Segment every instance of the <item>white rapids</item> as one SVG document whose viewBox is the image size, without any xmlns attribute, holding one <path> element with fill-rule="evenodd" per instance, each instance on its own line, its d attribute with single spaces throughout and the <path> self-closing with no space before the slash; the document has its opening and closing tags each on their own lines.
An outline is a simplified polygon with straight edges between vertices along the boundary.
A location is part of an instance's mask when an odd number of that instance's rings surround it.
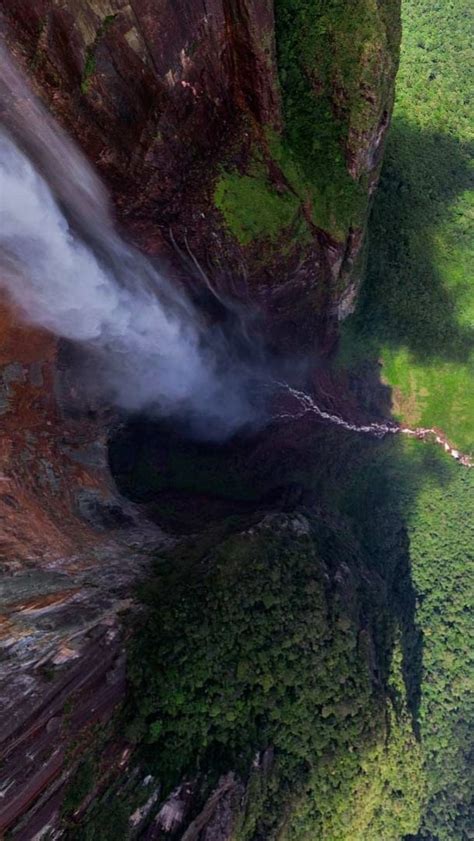
<svg viewBox="0 0 474 841">
<path fill-rule="evenodd" d="M 471 456 L 462 453 L 450 444 L 445 435 L 433 428 L 426 428 L 420 427 L 412 428 L 393 422 L 373 422 L 366 424 L 357 424 L 349 422 L 339 415 L 328 412 L 321 408 L 310 395 L 303 391 L 294 388 L 284 382 L 275 381 L 271 384 L 292 398 L 297 405 L 296 411 L 284 411 L 277 414 L 273 419 L 280 421 L 294 421 L 308 414 L 315 415 L 328 423 L 336 425 L 348 431 L 370 435 L 381 439 L 388 435 L 402 434 L 422 440 L 429 440 L 443 447 L 444 451 L 465 467 L 474 467 L 474 460 Z"/>
</svg>

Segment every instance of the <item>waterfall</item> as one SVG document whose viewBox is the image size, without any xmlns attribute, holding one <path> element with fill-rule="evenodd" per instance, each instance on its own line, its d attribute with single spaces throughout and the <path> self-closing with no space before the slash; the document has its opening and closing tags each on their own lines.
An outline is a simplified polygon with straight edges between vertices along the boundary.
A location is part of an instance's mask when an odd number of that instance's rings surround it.
<svg viewBox="0 0 474 841">
<path fill-rule="evenodd" d="M 247 373 L 222 331 L 215 327 L 212 331 L 181 289 L 171 283 L 144 255 L 123 240 L 114 226 L 105 189 L 87 161 L 36 99 L 1 43 L 0 115 L 7 115 L 8 126 L 0 127 L 0 288 L 9 296 L 22 319 L 82 346 L 93 357 L 94 383 L 104 402 L 129 410 L 184 417 L 197 424 L 208 437 L 220 437 L 255 419 L 256 410 L 247 397 Z"/>
<path fill-rule="evenodd" d="M 126 410 L 186 419 L 202 437 L 222 439 L 246 424 L 261 424 L 266 421 L 294 421 L 309 414 L 323 422 L 379 438 L 399 433 L 436 442 L 463 465 L 472 466 L 472 459 L 452 446 L 443 434 L 434 429 L 410 428 L 389 421 L 358 424 L 320 407 L 314 397 L 272 377 L 270 364 L 263 364 L 261 349 L 255 344 L 253 364 L 249 355 L 244 362 L 224 330 L 208 327 L 183 290 L 172 284 L 143 254 L 122 239 L 114 226 L 106 191 L 86 159 L 37 100 L 0 41 L 0 113 L 9 125 L 0 126 L 0 289 L 5 291 L 24 320 L 78 344 L 93 357 L 94 388 L 105 402 Z M 282 397 L 295 408 L 274 409 Z"/>
</svg>

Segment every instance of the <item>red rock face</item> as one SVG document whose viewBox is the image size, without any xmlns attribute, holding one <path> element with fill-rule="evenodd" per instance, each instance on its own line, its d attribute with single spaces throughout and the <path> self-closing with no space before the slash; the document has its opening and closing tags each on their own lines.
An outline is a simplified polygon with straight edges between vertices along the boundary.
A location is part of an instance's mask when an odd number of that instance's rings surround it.
<svg viewBox="0 0 474 841">
<path fill-rule="evenodd" d="M 106 724 L 123 699 L 125 688 L 124 643 L 119 612 L 132 606 L 129 596 L 134 579 L 144 571 L 146 558 L 139 547 L 158 544 L 161 539 L 156 530 L 134 524 L 135 513 L 124 511 L 108 473 L 105 424 L 72 415 L 65 408 L 69 396 L 54 337 L 21 324 L 3 301 L 0 307 L 0 555 L 2 566 L 0 586 L 0 754 L 2 762 L 0 812 L 0 832 L 17 825 L 17 837 L 29 839 L 50 821 L 57 819 L 65 785 L 77 762 L 73 743 L 86 744 L 91 728 Z M 121 763 L 118 747 L 113 752 L 113 762 Z"/>
<path fill-rule="evenodd" d="M 188 218 L 210 175 L 221 158 L 221 148 L 244 110 L 250 109 L 258 119 L 273 120 L 278 110 L 275 89 L 275 67 L 260 45 L 272 31 L 272 17 L 265 2 L 236 4 L 235 13 L 219 0 L 209 3 L 139 0 L 132 5 L 117 1 L 99 3 L 82 0 L 58 8 L 54 2 L 29 3 L 6 0 L 1 7 L 11 47 L 56 115 L 85 150 L 113 190 L 119 213 L 134 227 L 148 251 L 163 252 L 170 246 L 168 224 L 185 221 L 192 227 L 192 219 Z"/>
<path fill-rule="evenodd" d="M 103 442 L 96 426 L 83 419 L 66 421 L 61 413 L 56 394 L 59 378 L 56 363 L 57 350 L 55 338 L 50 335 L 16 322 L 17 316 L 3 304 L 0 308 L 2 339 L 0 347 L 1 395 L 0 415 L 2 434 L 0 449 L 0 513 L 2 525 L 2 550 L 7 568 L 13 570 L 26 559 L 41 559 L 73 551 L 77 546 L 91 539 L 90 529 L 80 518 L 77 494 L 80 489 L 89 489 L 105 501 L 112 496 L 112 486 L 105 481 Z M 96 457 L 92 463 L 81 462 L 89 447 L 96 447 Z"/>
</svg>

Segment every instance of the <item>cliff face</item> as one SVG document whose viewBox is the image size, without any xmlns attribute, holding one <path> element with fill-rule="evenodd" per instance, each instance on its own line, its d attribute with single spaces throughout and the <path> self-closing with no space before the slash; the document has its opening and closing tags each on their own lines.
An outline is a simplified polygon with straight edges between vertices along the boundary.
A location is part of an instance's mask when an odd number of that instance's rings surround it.
<svg viewBox="0 0 474 841">
<path fill-rule="evenodd" d="M 351 311 L 363 265 L 363 244 L 369 199 L 376 186 L 391 109 L 399 43 L 399 3 L 355 0 L 349 13 L 344 2 L 316 3 L 312 0 L 135 0 L 37 0 L 0 0 L 0 20 L 7 44 L 44 102 L 90 158 L 109 187 L 120 223 L 127 235 L 145 251 L 160 258 L 176 281 L 186 283 L 198 300 L 207 284 L 257 310 L 269 341 L 286 349 L 329 351 L 337 332 L 337 320 Z M 69 747 L 86 725 L 108 720 L 125 692 L 119 611 L 125 606 L 133 577 L 144 567 L 140 546 L 163 541 L 156 531 L 133 530 L 135 513 L 124 509 L 109 478 L 106 448 L 109 418 L 78 410 L 66 352 L 50 335 L 23 325 L 6 300 L 0 306 L 0 485 L 1 551 L 6 571 L 2 584 L 2 625 L 6 775 L 3 826 L 17 826 L 17 837 L 28 838 L 58 816 L 59 793 L 74 765 Z M 32 806 L 25 823 L 17 823 Z"/>
<path fill-rule="evenodd" d="M 269 333 L 298 347 L 330 344 L 336 318 L 349 313 L 358 281 L 368 200 L 376 184 L 391 109 L 399 43 L 399 2 L 356 1 L 349 12 L 340 0 L 322 4 L 301 0 L 213 0 L 206 2 L 79 0 L 64 3 L 42 0 L 34 5 L 20 0 L 2 0 L 1 11 L 9 43 L 52 110 L 87 153 L 112 189 L 116 206 L 127 231 L 148 251 L 168 259 L 193 285 L 201 285 L 203 271 L 218 289 L 251 302 L 266 314 Z"/>
</svg>

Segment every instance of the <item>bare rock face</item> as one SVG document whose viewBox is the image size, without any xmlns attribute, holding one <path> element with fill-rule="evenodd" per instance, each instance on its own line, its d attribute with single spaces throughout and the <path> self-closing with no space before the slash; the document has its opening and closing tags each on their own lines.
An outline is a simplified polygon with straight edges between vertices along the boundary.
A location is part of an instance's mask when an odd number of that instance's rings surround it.
<svg viewBox="0 0 474 841">
<path fill-rule="evenodd" d="M 107 472 L 105 429 L 87 419 L 66 417 L 58 400 L 60 373 L 56 366 L 56 349 L 51 337 L 33 330 L 14 326 L 6 310 L 2 310 L 5 361 L 0 370 L 0 382 L 2 387 L 0 469 L 1 578 L 0 587 L 0 754 L 2 761 L 0 812 L 0 831 L 16 826 L 15 837 L 30 839 L 57 817 L 65 785 L 93 729 L 105 725 L 123 700 L 125 689 L 124 635 L 120 616 L 134 606 L 130 597 L 135 579 L 147 569 L 146 547 L 158 545 L 163 538 L 157 531 L 135 523 L 136 514 L 120 501 Z M 121 751 L 114 751 L 114 761 L 119 763 Z"/>
<path fill-rule="evenodd" d="M 288 349 L 329 351 L 337 334 L 337 321 L 353 307 L 363 263 L 364 234 L 370 197 L 376 187 L 391 110 L 399 44 L 399 0 L 366 0 L 328 5 L 306 0 L 111 0 L 0 0 L 0 26 L 8 46 L 45 103 L 92 161 L 110 189 L 121 227 L 148 254 L 160 257 L 177 282 L 185 282 L 197 298 L 207 282 L 222 294 L 256 308 L 269 341 Z M 69 410 L 75 396 L 54 337 L 22 323 L 7 300 L 0 300 L 0 555 L 5 572 L 1 587 L 0 645 L 2 692 L 2 790 L 0 828 L 13 828 L 13 837 L 27 841 L 55 825 L 60 811 L 61 793 L 76 762 L 77 745 L 93 725 L 105 726 L 123 697 L 125 688 L 121 610 L 127 606 L 131 583 L 143 567 L 142 548 L 163 541 L 163 535 L 131 530 L 135 513 L 124 510 L 109 475 L 106 450 L 109 418 Z M 238 782 L 224 778 L 190 839 L 231 838 L 231 799 L 241 795 Z M 123 767 L 128 749 L 119 743 L 111 750 L 109 767 Z"/>
</svg>

